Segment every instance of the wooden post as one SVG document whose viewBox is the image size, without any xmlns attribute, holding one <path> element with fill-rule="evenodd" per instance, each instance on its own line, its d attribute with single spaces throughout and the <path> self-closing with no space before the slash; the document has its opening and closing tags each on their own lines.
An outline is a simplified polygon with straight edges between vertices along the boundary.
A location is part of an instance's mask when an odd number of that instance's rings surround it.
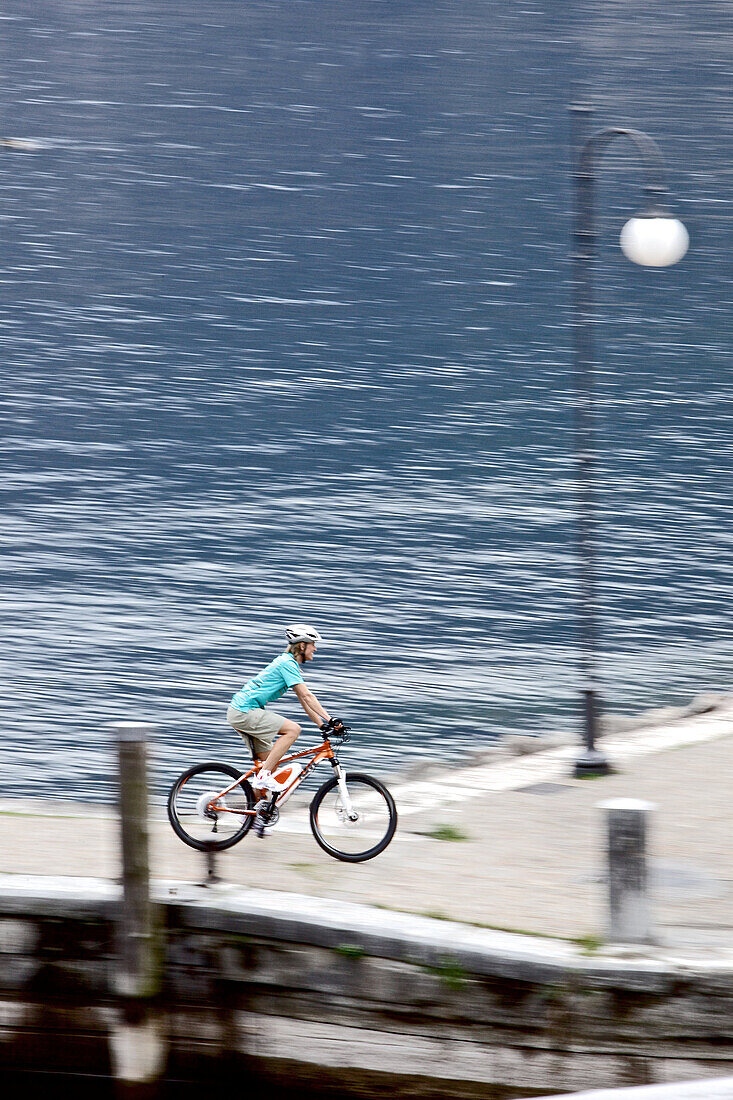
<svg viewBox="0 0 733 1100">
<path fill-rule="evenodd" d="M 648 891 L 648 874 L 646 850 L 648 813 L 654 808 L 653 804 L 639 800 L 618 798 L 600 803 L 600 808 L 607 812 L 608 889 L 608 936 L 612 942 L 653 943 L 652 923 Z"/>
<path fill-rule="evenodd" d="M 113 1070 L 120 1094 L 130 1098 L 155 1095 L 156 1085 L 163 1071 L 165 1060 L 165 1046 L 157 1002 L 162 983 L 162 940 L 157 908 L 151 901 L 149 887 L 148 804 L 147 777 L 147 742 L 153 726 L 128 722 L 114 724 L 119 756 L 119 803 L 121 835 L 123 897 L 118 929 L 118 967 L 115 980 L 115 991 L 118 997 L 118 1009 L 110 1038 Z"/>
</svg>

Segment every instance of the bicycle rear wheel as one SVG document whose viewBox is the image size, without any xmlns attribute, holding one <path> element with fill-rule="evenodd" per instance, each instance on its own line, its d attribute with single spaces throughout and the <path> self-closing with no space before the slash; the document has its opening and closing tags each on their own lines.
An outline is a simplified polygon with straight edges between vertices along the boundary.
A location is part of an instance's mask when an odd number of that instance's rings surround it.
<svg viewBox="0 0 733 1100">
<path fill-rule="evenodd" d="M 253 815 L 242 812 L 253 808 L 255 799 L 248 781 L 242 780 L 232 787 L 232 780 L 239 780 L 241 772 L 226 764 L 211 762 L 192 767 L 178 778 L 170 790 L 167 806 L 170 823 L 181 840 L 197 850 L 223 850 L 235 844 L 245 836 L 253 823 Z"/>
<path fill-rule="evenodd" d="M 365 774 L 351 773 L 346 776 L 346 784 L 351 806 L 350 814 L 335 777 L 325 783 L 316 793 L 310 807 L 310 824 L 316 841 L 327 853 L 340 860 L 348 862 L 361 862 L 372 858 L 382 852 L 393 838 L 397 823 L 397 811 L 391 794 L 381 782 Z"/>
</svg>

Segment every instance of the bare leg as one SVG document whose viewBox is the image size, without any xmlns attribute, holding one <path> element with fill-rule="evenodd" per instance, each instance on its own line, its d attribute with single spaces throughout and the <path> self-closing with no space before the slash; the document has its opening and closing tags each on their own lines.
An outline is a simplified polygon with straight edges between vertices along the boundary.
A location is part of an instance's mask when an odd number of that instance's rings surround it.
<svg viewBox="0 0 733 1100">
<path fill-rule="evenodd" d="M 278 763 L 294 744 L 298 737 L 301 731 L 301 726 L 290 720 L 286 720 L 281 728 L 277 739 L 274 743 L 270 752 L 264 762 L 263 768 L 273 773 Z"/>
</svg>

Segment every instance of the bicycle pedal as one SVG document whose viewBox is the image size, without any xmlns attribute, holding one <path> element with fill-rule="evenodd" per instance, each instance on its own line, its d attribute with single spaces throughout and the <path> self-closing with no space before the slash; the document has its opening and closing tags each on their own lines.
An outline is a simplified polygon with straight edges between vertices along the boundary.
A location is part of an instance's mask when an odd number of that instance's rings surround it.
<svg viewBox="0 0 733 1100">
<path fill-rule="evenodd" d="M 269 806 L 269 802 L 263 799 L 258 802 L 255 807 L 257 811 L 254 823 L 254 831 L 256 836 L 260 838 L 264 838 L 266 827 L 269 823 L 270 814 L 268 812 Z"/>
</svg>

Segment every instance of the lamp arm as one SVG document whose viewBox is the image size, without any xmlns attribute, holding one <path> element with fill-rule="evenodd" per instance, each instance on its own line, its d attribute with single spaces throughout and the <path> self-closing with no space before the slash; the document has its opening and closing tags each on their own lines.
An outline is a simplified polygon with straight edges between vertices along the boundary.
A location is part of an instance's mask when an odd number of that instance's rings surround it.
<svg viewBox="0 0 733 1100">
<path fill-rule="evenodd" d="M 592 186 L 596 163 L 616 137 L 628 137 L 637 148 L 645 174 L 643 189 L 647 204 L 646 214 L 650 216 L 667 216 L 668 212 L 664 201 L 667 195 L 664 162 L 661 152 L 656 142 L 645 132 L 631 128 L 609 127 L 592 134 L 587 140 L 581 151 L 576 172 L 579 187 L 585 185 L 586 181 Z"/>
</svg>

